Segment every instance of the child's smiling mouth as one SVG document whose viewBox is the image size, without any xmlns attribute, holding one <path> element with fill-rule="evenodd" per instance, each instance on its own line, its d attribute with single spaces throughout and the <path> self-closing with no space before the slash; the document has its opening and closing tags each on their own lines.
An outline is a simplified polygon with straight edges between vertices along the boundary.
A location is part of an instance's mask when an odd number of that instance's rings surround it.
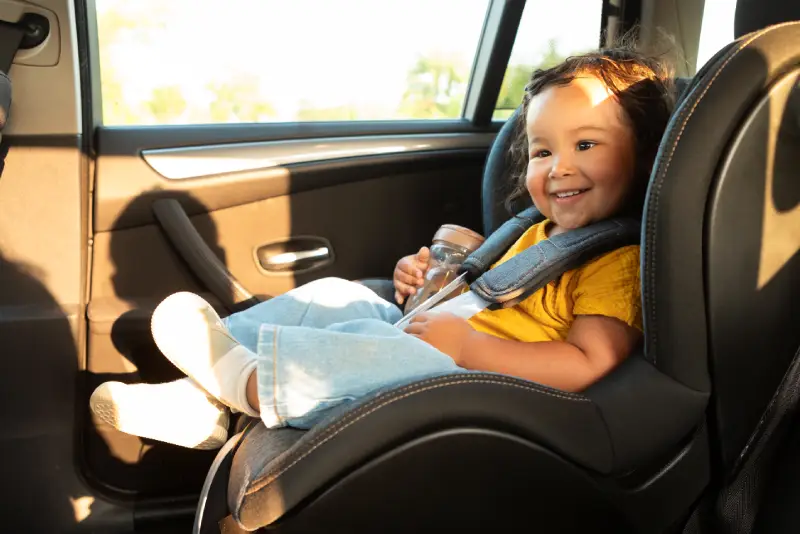
<svg viewBox="0 0 800 534">
<path fill-rule="evenodd" d="M 576 201 L 582 197 L 590 189 L 575 189 L 558 191 L 550 194 L 551 198 L 555 201 L 559 203 L 570 203 Z"/>
</svg>

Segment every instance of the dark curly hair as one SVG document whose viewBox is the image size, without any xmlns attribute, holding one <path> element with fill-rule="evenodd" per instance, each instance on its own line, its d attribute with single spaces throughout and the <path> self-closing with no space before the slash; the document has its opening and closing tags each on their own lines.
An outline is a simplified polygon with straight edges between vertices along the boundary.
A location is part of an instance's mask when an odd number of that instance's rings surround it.
<svg viewBox="0 0 800 534">
<path fill-rule="evenodd" d="M 516 119 L 514 140 L 510 151 L 513 167 L 513 189 L 505 200 L 505 207 L 513 214 L 516 203 L 528 195 L 525 183 L 528 160 L 526 121 L 528 106 L 532 98 L 550 87 L 567 85 L 579 76 L 593 76 L 601 80 L 616 98 L 622 109 L 626 120 L 633 130 L 636 145 L 634 149 L 636 154 L 634 187 L 627 199 L 627 215 L 640 218 L 651 169 L 662 137 L 674 105 L 674 86 L 671 70 L 664 61 L 637 52 L 631 44 L 570 57 L 553 68 L 535 70 L 525 89 L 521 109 Z"/>
</svg>

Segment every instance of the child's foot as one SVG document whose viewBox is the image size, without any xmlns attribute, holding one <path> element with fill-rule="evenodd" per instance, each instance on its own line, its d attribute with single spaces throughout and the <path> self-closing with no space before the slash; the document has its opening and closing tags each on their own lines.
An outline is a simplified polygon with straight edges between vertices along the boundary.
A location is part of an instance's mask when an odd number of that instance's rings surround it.
<svg viewBox="0 0 800 534">
<path fill-rule="evenodd" d="M 209 450 L 219 448 L 227 441 L 229 416 L 227 409 L 212 398 L 188 377 L 171 382 L 159 384 L 125 384 L 118 382 L 107 382 L 100 385 L 93 393 L 90 400 L 91 410 L 102 420 L 122 432 L 190 448 Z"/>
<path fill-rule="evenodd" d="M 246 398 L 246 383 L 257 364 L 256 355 L 242 345 L 232 336 L 210 304 L 196 294 L 181 292 L 172 295 L 160 303 L 154 312 L 151 321 L 151 329 L 154 340 L 161 352 L 177 367 L 213 396 L 229 407 L 252 416 L 258 416 L 258 412 L 251 407 Z"/>
</svg>

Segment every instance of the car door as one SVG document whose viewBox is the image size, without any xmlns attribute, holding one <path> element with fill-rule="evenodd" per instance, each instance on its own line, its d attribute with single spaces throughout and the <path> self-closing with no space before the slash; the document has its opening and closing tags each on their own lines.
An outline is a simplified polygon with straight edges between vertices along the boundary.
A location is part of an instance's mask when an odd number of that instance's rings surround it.
<svg viewBox="0 0 800 534">
<path fill-rule="evenodd" d="M 186 531 L 214 451 L 193 451 L 121 433 L 94 418 L 88 409 L 89 394 L 103 380 L 158 383 L 182 376 L 155 348 L 149 330 L 149 315 L 161 299 L 178 290 L 200 293 L 225 315 L 320 277 L 389 278 L 397 260 L 427 244 L 440 224 L 453 223 L 481 230 L 481 179 L 486 155 L 497 130 L 517 105 L 532 68 L 551 64 L 570 52 L 595 47 L 600 36 L 602 1 L 593 1 L 577 26 L 572 16 L 584 0 L 571 0 L 544 18 L 542 1 L 453 0 L 386 2 L 272 2 L 245 0 L 217 3 L 98 0 L 73 4 L 60 0 L 40 0 L 58 29 L 59 61 L 47 67 L 17 63 L 11 73 L 18 90 L 8 138 L 11 148 L 0 188 L 0 219 L 5 253 L 0 341 L 9 359 L 8 392 L 36 409 L 3 415 L 20 431 L 36 427 L 35 438 L 2 440 L 8 456 L 21 458 L 11 472 L 24 490 L 13 521 L 17 531 L 65 532 L 89 529 L 112 532 Z M 47 369 L 42 389 L 27 394 L 23 377 Z M 515 40 L 517 29 L 536 40 Z M 31 186 L 32 169 L 40 171 L 40 181 Z M 43 498 L 33 489 L 51 483 Z"/>
</svg>

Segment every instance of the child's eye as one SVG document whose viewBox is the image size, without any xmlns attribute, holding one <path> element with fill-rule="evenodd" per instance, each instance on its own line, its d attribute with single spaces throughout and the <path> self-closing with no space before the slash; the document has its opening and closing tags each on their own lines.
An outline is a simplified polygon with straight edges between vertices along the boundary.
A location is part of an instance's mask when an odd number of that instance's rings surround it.
<svg viewBox="0 0 800 534">
<path fill-rule="evenodd" d="M 545 158 L 550 156 L 551 152 L 547 150 L 544 149 L 535 151 L 531 154 L 531 158 Z"/>
<path fill-rule="evenodd" d="M 596 143 L 591 141 L 579 141 L 577 145 L 577 149 L 580 151 L 585 151 L 590 149 L 596 145 Z"/>
</svg>

